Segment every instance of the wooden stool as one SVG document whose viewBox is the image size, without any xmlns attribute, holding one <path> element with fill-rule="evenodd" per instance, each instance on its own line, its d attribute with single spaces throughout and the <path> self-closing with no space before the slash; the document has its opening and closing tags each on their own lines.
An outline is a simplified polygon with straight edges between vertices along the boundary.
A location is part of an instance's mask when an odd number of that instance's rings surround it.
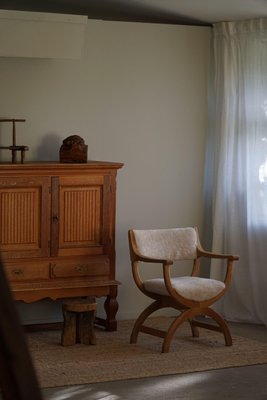
<svg viewBox="0 0 267 400">
<path fill-rule="evenodd" d="M 96 344 L 96 339 L 94 331 L 94 322 L 96 310 L 97 305 L 94 297 L 90 297 L 85 299 L 72 299 L 67 301 L 63 303 L 62 308 L 64 320 L 64 324 L 61 339 L 61 343 L 63 346 L 74 345 L 75 343 L 92 344 Z"/>
</svg>

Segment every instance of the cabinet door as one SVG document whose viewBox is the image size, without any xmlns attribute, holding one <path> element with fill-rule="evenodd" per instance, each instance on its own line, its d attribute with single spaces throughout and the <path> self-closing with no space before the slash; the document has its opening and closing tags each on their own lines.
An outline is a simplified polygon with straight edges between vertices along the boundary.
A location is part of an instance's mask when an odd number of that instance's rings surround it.
<svg viewBox="0 0 267 400">
<path fill-rule="evenodd" d="M 52 218 L 53 223 L 52 232 L 52 255 L 57 256 L 94 255 L 108 253 L 107 249 L 111 247 L 113 240 L 113 220 L 110 216 L 111 204 L 111 180 L 109 175 L 100 175 L 72 176 L 62 176 L 53 178 Z"/>
<path fill-rule="evenodd" d="M 49 243 L 50 233 L 50 197 L 49 190 L 51 183 L 51 178 L 47 177 L 0 177 L 0 248 L 1 252 L 5 258 L 41 257 L 50 255 Z"/>
</svg>

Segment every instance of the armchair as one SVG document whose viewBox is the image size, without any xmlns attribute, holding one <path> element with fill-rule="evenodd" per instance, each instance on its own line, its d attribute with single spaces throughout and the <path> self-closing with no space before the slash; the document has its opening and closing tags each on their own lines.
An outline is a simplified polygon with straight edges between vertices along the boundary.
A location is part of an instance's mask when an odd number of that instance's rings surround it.
<svg viewBox="0 0 267 400">
<path fill-rule="evenodd" d="M 199 327 L 222 332 L 227 346 L 232 346 L 232 338 L 228 326 L 222 317 L 210 307 L 224 295 L 230 285 L 233 263 L 240 258 L 234 255 L 219 254 L 206 251 L 201 247 L 197 228 L 186 228 L 143 230 L 130 229 L 128 233 L 129 237 L 130 255 L 134 281 L 143 294 L 154 300 L 140 315 L 135 322 L 132 332 L 130 342 L 136 344 L 139 332 L 163 338 L 162 352 L 168 352 L 173 337 L 176 331 L 183 322 L 188 321 L 191 327 L 193 337 L 199 337 Z M 199 277 L 200 263 L 200 258 L 214 258 L 225 260 L 227 266 L 224 282 L 212 279 Z M 146 320 L 153 312 L 166 307 L 171 307 L 180 311 L 179 315 L 173 321 L 166 332 L 145 325 Z M 140 271 L 140 263 L 162 263 L 162 277 L 143 280 Z M 172 277 L 171 272 L 174 261 L 192 260 L 192 270 L 190 276 Z M 217 324 L 195 319 L 199 316 L 207 316 L 214 320 Z"/>
</svg>

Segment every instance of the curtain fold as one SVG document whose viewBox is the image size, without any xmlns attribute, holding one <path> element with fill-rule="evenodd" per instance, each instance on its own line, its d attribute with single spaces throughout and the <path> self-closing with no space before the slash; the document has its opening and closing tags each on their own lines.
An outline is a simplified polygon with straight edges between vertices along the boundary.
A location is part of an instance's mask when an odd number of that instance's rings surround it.
<svg viewBox="0 0 267 400">
<path fill-rule="evenodd" d="M 227 320 L 263 323 L 267 326 L 267 18 L 246 21 L 228 22 L 214 24 L 212 36 L 212 58 L 210 92 L 210 121 L 206 159 L 205 194 L 207 207 L 206 216 L 212 227 L 210 234 L 213 251 L 237 253 L 241 259 L 235 264 L 232 284 L 230 290 L 216 308 Z M 214 261 L 211 266 L 211 277 L 219 279 L 223 278 L 222 267 Z"/>
</svg>

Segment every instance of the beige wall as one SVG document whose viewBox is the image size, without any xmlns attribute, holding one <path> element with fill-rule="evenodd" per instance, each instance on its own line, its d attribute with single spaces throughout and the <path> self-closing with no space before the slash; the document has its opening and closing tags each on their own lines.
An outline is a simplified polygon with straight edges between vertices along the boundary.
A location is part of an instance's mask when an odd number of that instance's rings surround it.
<svg viewBox="0 0 267 400">
<path fill-rule="evenodd" d="M 168 25 L 97 21 L 89 20 L 84 57 L 80 60 L 63 60 L 8 58 L 0 58 L 0 117 L 26 118 L 26 123 L 17 126 L 18 143 L 30 146 L 27 160 L 57 160 L 59 148 L 63 139 L 73 133 L 83 137 L 88 145 L 88 157 L 94 159 L 123 162 L 126 166 L 118 172 L 117 208 L 117 278 L 123 283 L 119 290 L 119 308 L 118 319 L 134 317 L 147 301 L 135 288 L 132 280 L 128 252 L 127 231 L 130 227 L 151 228 L 197 225 L 201 231 L 203 206 L 202 197 L 203 169 L 207 120 L 207 83 L 210 29 L 203 27 L 191 27 Z M 60 306 L 44 300 L 36 305 L 21 305 L 20 309 L 24 322 L 56 321 L 60 316 Z M 10 135 L 3 123 L 0 129 L 0 144 L 7 144 Z M 8 156 L 4 152 L 2 160 Z"/>
</svg>

